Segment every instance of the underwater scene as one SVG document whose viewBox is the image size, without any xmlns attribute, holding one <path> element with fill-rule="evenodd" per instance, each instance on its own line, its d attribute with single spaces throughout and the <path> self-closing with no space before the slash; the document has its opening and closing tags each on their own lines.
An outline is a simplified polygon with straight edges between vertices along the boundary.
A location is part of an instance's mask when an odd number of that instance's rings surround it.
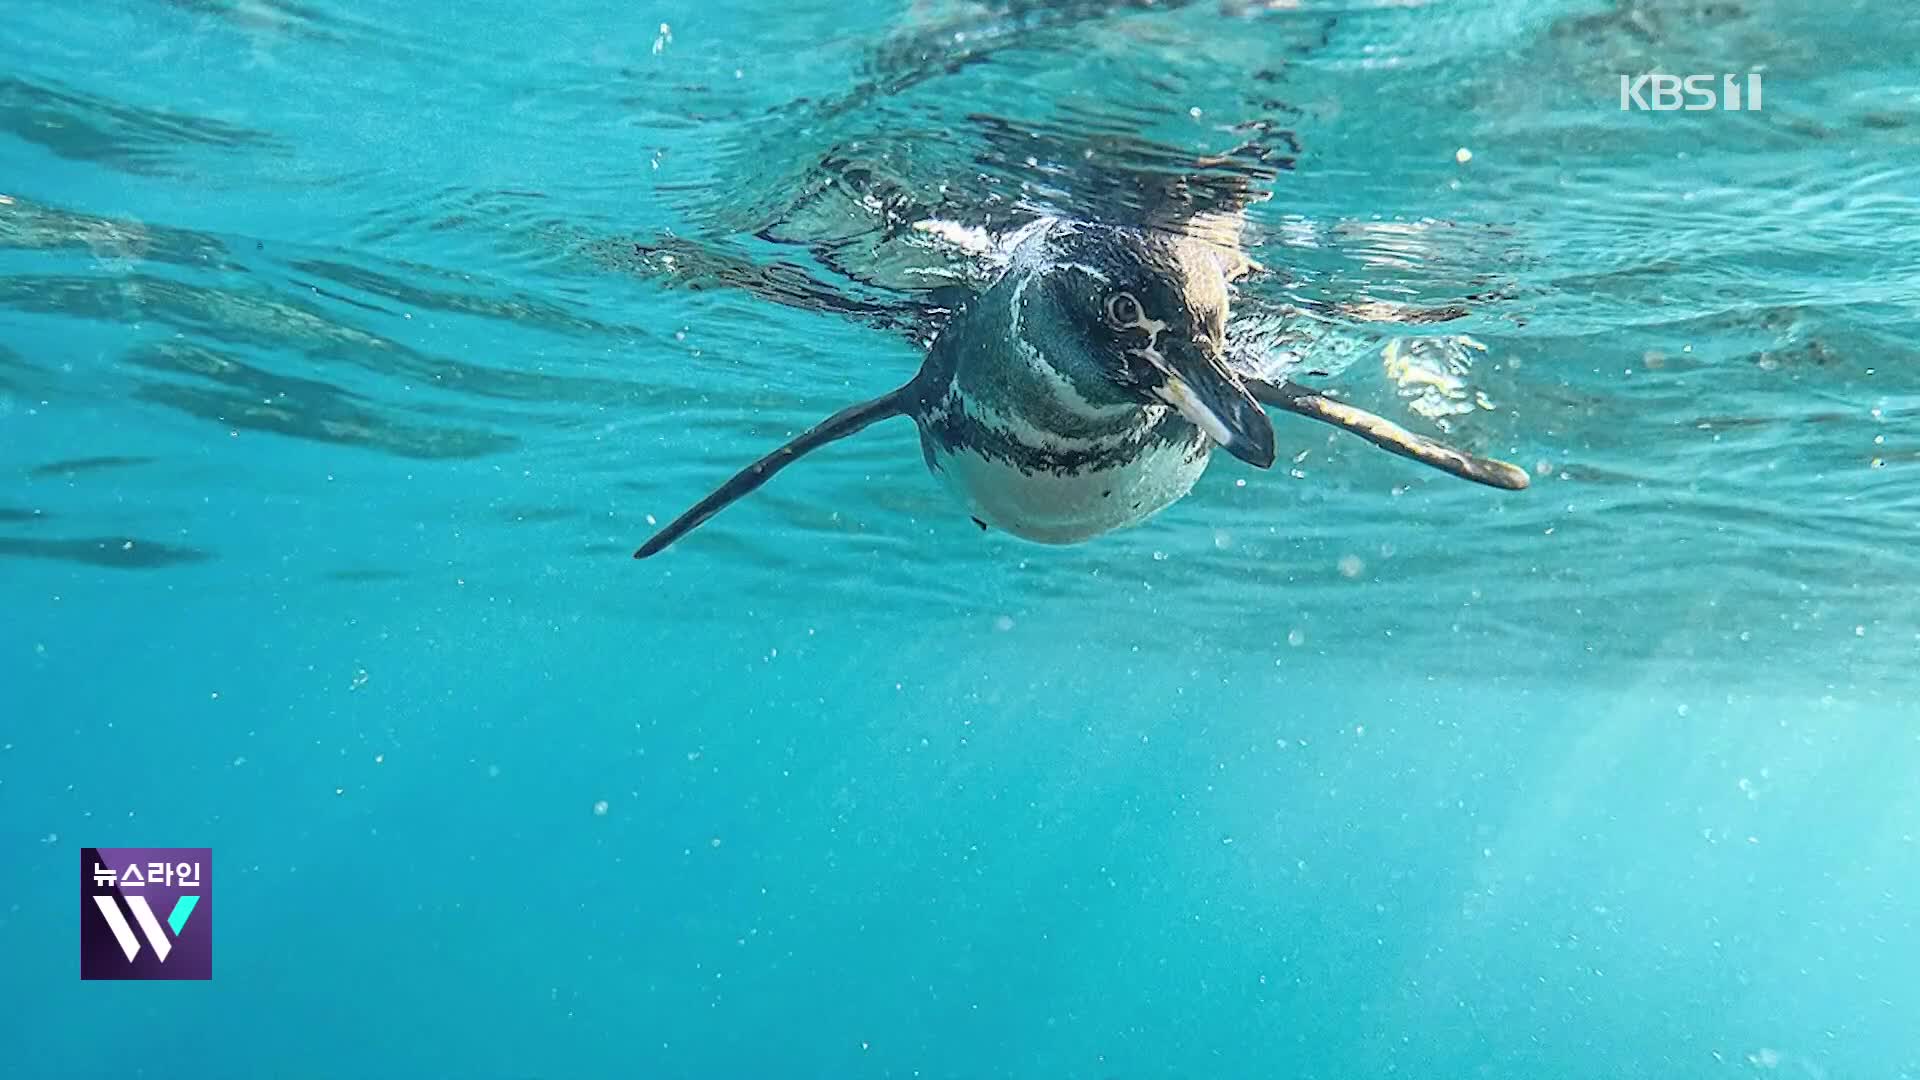
<svg viewBox="0 0 1920 1080">
<path fill-rule="evenodd" d="M 1920 9 L 1881 0 L 1362 0 L 400 3 L 395 0 L 102 0 L 10 6 L 0 75 L 0 1077 L 892 1078 L 896 1080 L 1920 1078 Z"/>
</svg>

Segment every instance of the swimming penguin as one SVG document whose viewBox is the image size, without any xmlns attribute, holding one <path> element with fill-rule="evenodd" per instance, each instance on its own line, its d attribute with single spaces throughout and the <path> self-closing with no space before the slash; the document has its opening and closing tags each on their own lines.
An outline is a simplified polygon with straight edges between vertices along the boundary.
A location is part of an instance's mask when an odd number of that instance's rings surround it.
<svg viewBox="0 0 1920 1080">
<path fill-rule="evenodd" d="M 1254 265 L 1235 247 L 1193 230 L 1041 217 L 1009 240 L 1003 271 L 988 287 L 956 306 L 915 376 L 906 385 L 837 413 L 746 468 L 661 530 L 635 553 L 636 559 L 655 555 L 805 454 L 888 418 L 907 417 L 916 423 L 928 468 L 954 491 L 975 521 L 1042 544 L 1074 543 L 1141 522 L 1190 492 L 1217 447 L 1259 469 L 1274 464 L 1275 436 L 1265 404 L 1345 429 L 1385 449 L 1469 480 L 1512 491 L 1528 487 L 1528 474 L 1516 465 L 1466 454 L 1286 379 L 1265 377 L 1230 357 L 1226 339 L 1231 285 Z"/>
</svg>

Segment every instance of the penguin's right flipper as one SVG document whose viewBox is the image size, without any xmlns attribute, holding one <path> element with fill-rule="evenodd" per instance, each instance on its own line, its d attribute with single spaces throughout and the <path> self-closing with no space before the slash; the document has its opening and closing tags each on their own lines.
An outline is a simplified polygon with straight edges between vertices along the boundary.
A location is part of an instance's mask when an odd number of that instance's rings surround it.
<svg viewBox="0 0 1920 1080">
<path fill-rule="evenodd" d="M 744 469 L 661 530 L 636 551 L 634 558 L 641 559 L 656 554 L 733 502 L 749 494 L 799 457 L 825 444 L 854 434 L 880 420 L 907 414 L 910 384 L 879 397 L 844 409 Z"/>
<path fill-rule="evenodd" d="M 1289 380 L 1272 381 L 1245 377 L 1243 381 L 1255 399 L 1347 430 L 1389 451 L 1471 481 L 1506 490 L 1521 490 L 1529 487 L 1529 476 L 1524 468 L 1507 462 L 1471 455 L 1410 431 L 1378 415 L 1326 397 Z"/>
</svg>

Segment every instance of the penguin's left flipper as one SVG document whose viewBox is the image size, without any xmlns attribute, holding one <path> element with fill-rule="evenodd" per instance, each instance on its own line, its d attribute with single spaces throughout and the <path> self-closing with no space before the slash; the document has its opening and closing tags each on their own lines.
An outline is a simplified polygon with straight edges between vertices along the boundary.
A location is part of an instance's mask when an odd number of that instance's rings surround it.
<svg viewBox="0 0 1920 1080">
<path fill-rule="evenodd" d="M 1524 490 L 1530 485 L 1527 470 L 1510 463 L 1471 455 L 1410 431 L 1378 415 L 1326 397 L 1294 382 L 1242 379 L 1256 400 L 1347 430 L 1384 449 L 1460 477 L 1486 485 L 1507 490 Z"/>
<path fill-rule="evenodd" d="M 634 558 L 643 559 L 656 554 L 730 504 L 759 488 L 781 470 L 802 456 L 819 447 L 857 433 L 875 422 L 896 416 L 906 415 L 913 383 L 886 394 L 842 410 L 744 469 L 661 530 L 636 551 Z"/>
</svg>

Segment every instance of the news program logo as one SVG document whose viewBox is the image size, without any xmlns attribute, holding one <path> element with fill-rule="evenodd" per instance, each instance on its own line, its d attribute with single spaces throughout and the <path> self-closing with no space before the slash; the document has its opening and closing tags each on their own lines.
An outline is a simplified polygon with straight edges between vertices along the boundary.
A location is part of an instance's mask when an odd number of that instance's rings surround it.
<svg viewBox="0 0 1920 1080">
<path fill-rule="evenodd" d="M 82 980 L 207 980 L 211 978 L 211 849 L 179 848 L 137 849 L 81 849 L 80 926 Z"/>
<path fill-rule="evenodd" d="M 1623 74 L 1619 75 L 1620 107 L 1622 111 L 1708 111 L 1716 109 L 1731 111 L 1758 111 L 1762 110 L 1763 84 L 1761 73 L 1713 75 L 1678 75 L 1650 72 L 1635 77 Z"/>
</svg>

